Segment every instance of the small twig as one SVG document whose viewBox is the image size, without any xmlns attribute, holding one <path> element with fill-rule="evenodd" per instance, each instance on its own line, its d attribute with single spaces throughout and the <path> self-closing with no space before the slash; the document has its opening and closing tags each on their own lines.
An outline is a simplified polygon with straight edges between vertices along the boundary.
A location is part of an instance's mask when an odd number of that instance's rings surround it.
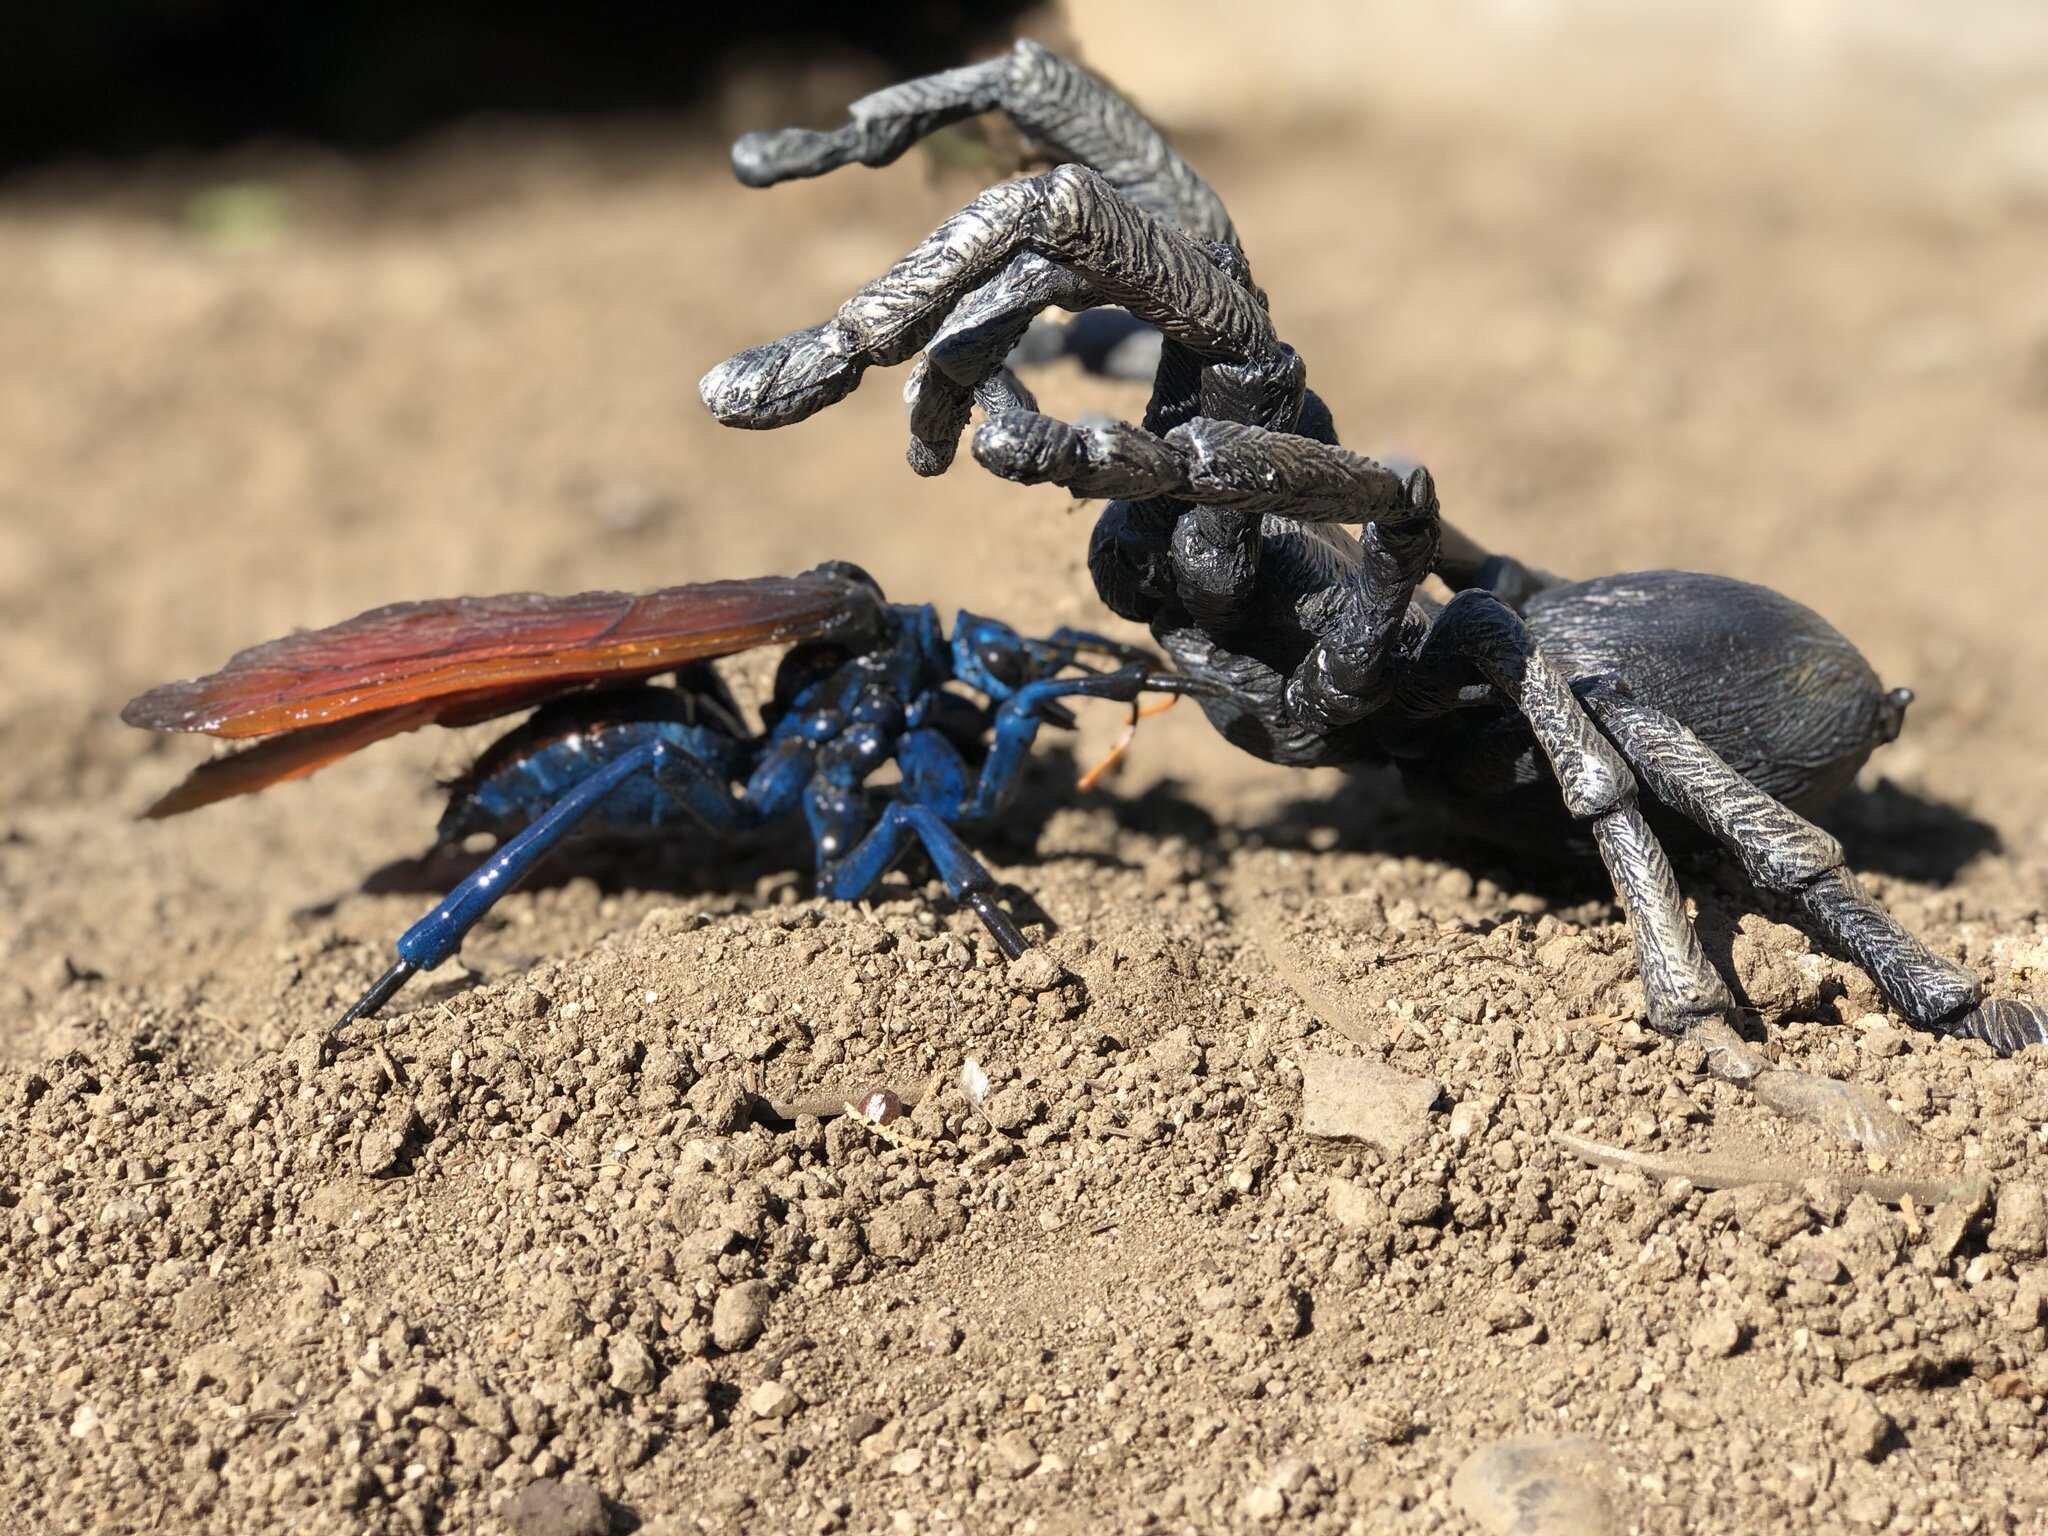
<svg viewBox="0 0 2048 1536">
<path fill-rule="evenodd" d="M 1729 1156 L 1670 1157 L 1638 1152 L 1555 1130 L 1551 1139 L 1577 1157 L 1596 1165 L 1639 1172 L 1659 1182 L 1682 1177 L 1703 1190 L 1774 1184 L 1796 1186 L 1815 1176 L 1835 1179 L 1848 1189 L 1894 1205 L 1910 1200 L 1928 1208 L 1968 1191 L 1977 1180 L 1944 1181 L 1891 1178 L 1753 1161 Z"/>
<path fill-rule="evenodd" d="M 817 1093 L 789 1099 L 780 1099 L 764 1094 L 756 1094 L 757 1104 L 766 1109 L 770 1118 L 791 1123 L 803 1116 L 812 1116 L 822 1120 L 849 1113 L 859 1116 L 858 1101 L 878 1090 L 875 1085 L 863 1090 Z M 906 1109 L 916 1108 L 928 1091 L 924 1084 L 901 1089 L 891 1089 Z M 886 1090 L 888 1085 L 876 1085 Z"/>
</svg>

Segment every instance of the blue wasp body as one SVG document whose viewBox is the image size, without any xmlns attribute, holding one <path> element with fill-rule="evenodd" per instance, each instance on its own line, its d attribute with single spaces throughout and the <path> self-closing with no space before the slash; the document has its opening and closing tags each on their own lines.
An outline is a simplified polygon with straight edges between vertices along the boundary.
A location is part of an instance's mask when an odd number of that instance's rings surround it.
<svg viewBox="0 0 2048 1536">
<path fill-rule="evenodd" d="M 491 747 L 454 783 L 438 834 L 445 847 L 482 832 L 501 839 L 495 851 L 398 941 L 398 962 L 343 1016 L 342 1023 L 376 1011 L 414 972 L 432 969 L 454 954 L 471 927 L 548 851 L 575 828 L 639 829 L 689 823 L 717 836 L 740 836 L 801 816 L 813 846 L 819 894 L 848 901 L 866 896 L 913 848 L 922 849 L 952 897 L 975 912 L 1007 956 L 1022 954 L 1029 941 L 995 899 L 995 882 L 955 830 L 998 814 L 1009 803 L 1040 727 L 1075 723 L 1061 699 L 1093 696 L 1129 702 L 1145 691 L 1183 692 L 1179 676 L 1159 671 L 1145 652 L 1071 629 L 1029 640 L 999 621 L 961 612 L 948 636 L 933 606 L 878 603 L 871 638 L 800 643 L 783 659 L 761 731 L 750 732 L 717 674 L 701 663 L 678 669 L 673 682 L 578 692 L 551 701 Z M 1106 673 L 1084 669 L 1083 654 L 1108 655 L 1123 664 Z M 891 762 L 900 777 L 882 788 L 869 781 Z M 855 568 L 835 564 L 832 571 L 873 587 Z"/>
<path fill-rule="evenodd" d="M 953 898 L 973 910 L 1008 956 L 1028 945 L 958 830 L 1003 810 L 1041 726 L 1075 724 L 1062 699 L 1094 696 L 1132 704 L 1145 692 L 1182 693 L 1192 686 L 1145 651 L 1077 630 L 1030 640 L 999 621 L 961 612 L 949 635 L 931 605 L 890 604 L 864 571 L 836 561 L 797 576 L 703 583 L 643 593 L 511 594 L 396 604 L 247 649 L 214 674 L 153 689 L 130 703 L 122 717 L 148 729 L 206 732 L 248 744 L 197 767 L 145 814 L 169 816 L 309 773 L 376 740 L 429 724 L 466 725 L 533 710 L 453 783 L 438 842 L 451 849 L 482 833 L 496 848 L 397 942 L 398 959 L 340 1021 L 375 1013 L 414 973 L 441 965 L 510 887 L 576 828 L 661 829 L 685 822 L 721 837 L 801 822 L 814 849 L 817 890 L 832 899 L 862 898 L 913 848 L 923 852 Z M 788 644 L 758 731 L 749 728 L 711 662 L 771 644 Z M 1089 655 L 1116 663 L 1110 671 L 1089 667 Z"/>
</svg>

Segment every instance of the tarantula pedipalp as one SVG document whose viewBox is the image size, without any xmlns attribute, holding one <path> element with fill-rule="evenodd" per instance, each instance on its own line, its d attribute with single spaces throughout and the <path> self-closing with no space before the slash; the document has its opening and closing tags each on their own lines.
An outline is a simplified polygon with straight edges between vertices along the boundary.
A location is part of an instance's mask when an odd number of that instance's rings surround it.
<svg viewBox="0 0 2048 1536">
<path fill-rule="evenodd" d="M 1275 763 L 1337 766 L 1393 761 L 1415 791 L 1446 802 L 1474 829 L 1510 840 L 1591 841 L 1630 916 L 1650 1024 L 1714 1041 L 1730 1076 L 1754 1074 L 1759 1061 L 1734 1044 L 1732 995 L 1703 952 L 1656 830 L 1703 832 L 1735 854 L 1756 886 L 1792 902 L 1824 939 L 1862 964 L 1898 1013 L 1925 1029 L 1984 1040 L 2004 1054 L 2048 1040 L 2048 1007 L 1984 998 L 1976 976 L 1931 952 L 1861 888 L 1834 839 L 1804 819 L 1898 731 L 1910 693 L 1885 690 L 1858 651 L 1815 613 L 1769 590 L 1727 578 L 1663 571 L 1570 582 L 1486 551 L 1445 523 L 1427 470 L 1399 473 L 1343 448 L 1296 352 L 1279 339 L 1223 203 L 1127 101 L 1043 48 L 1024 42 L 1004 58 L 895 86 L 855 103 L 838 131 L 787 129 L 742 138 L 733 155 L 741 179 L 757 187 L 854 163 L 885 165 L 942 124 L 999 109 L 1061 161 L 1053 170 L 990 188 L 820 325 L 734 356 L 705 377 L 702 397 L 721 422 L 758 429 L 792 424 L 850 394 L 866 369 L 921 356 L 907 384 L 913 469 L 930 475 L 948 468 L 974 406 L 985 412 L 972 453 L 996 475 L 1110 499 L 1091 538 L 1090 569 L 1103 600 L 1120 615 L 1146 624 L 1182 670 L 1211 686 L 1201 705 L 1228 740 Z M 1156 328 L 1164 339 L 1143 424 L 1074 425 L 1043 413 L 1006 361 L 1042 309 L 1116 306 Z M 1455 594 L 1441 605 L 1417 589 L 1434 572 Z"/>
</svg>

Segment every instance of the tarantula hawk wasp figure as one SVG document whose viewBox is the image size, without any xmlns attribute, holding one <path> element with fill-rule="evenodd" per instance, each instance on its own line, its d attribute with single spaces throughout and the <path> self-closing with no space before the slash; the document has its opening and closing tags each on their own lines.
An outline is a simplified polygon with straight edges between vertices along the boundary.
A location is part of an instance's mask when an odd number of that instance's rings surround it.
<svg viewBox="0 0 2048 1536">
<path fill-rule="evenodd" d="M 860 900 L 913 848 L 922 848 L 952 898 L 975 912 L 1006 956 L 1017 958 L 1029 943 L 957 829 L 997 815 L 1010 801 L 1041 725 L 1074 726 L 1063 700 L 1101 697 L 1133 704 L 1143 692 L 1198 692 L 1142 650 L 1078 630 L 1030 640 L 999 621 L 961 612 L 949 638 L 932 606 L 891 604 L 860 568 L 836 561 L 795 577 L 713 582 L 638 594 L 514 595 L 397 604 L 239 652 L 219 673 L 155 688 L 126 706 L 123 720 L 148 729 L 205 732 L 253 744 L 202 764 L 144 814 L 161 818 L 310 773 L 377 740 L 429 724 L 465 726 L 540 706 L 453 782 L 436 845 L 453 849 L 477 832 L 497 835 L 498 847 L 397 942 L 397 959 L 336 1024 L 376 1013 L 413 975 L 450 959 L 476 922 L 579 824 L 627 829 L 684 820 L 729 837 L 802 815 L 815 850 L 817 890 L 830 898 Z M 749 732 L 711 660 L 787 643 L 761 732 Z M 892 760 L 901 780 L 881 789 L 867 781 Z M 1087 667 L 1090 654 L 1118 663 L 1106 672 Z"/>
<path fill-rule="evenodd" d="M 738 354 L 705 376 L 702 399 L 721 422 L 749 428 L 785 427 L 847 396 L 866 371 L 921 355 L 906 384 L 913 469 L 943 472 L 975 406 L 974 458 L 1003 478 L 1110 499 L 1094 529 L 1088 561 L 1101 598 L 1120 616 L 1146 624 L 1183 674 L 1209 685 L 1200 705 L 1227 740 L 1277 764 L 1342 766 L 1394 762 L 1414 791 L 1446 801 L 1473 828 L 1507 841 L 1593 844 L 1631 922 L 1650 1024 L 1705 1041 L 1717 1071 L 1740 1082 L 1763 1071 L 1762 1058 L 1732 1033 L 1732 993 L 1705 957 L 1659 835 L 1707 834 L 1739 859 L 1756 887 L 1794 903 L 1808 923 L 1867 970 L 1897 1012 L 1926 1030 L 1982 1039 L 2004 1054 L 2048 1039 L 2048 1008 L 1984 998 L 1977 976 L 1933 953 L 1866 894 L 1833 839 L 1802 816 L 1847 784 L 1874 748 L 1897 735 L 1910 693 L 1884 690 L 1860 652 L 1813 612 L 1767 589 L 1720 577 L 1663 571 L 1571 582 L 1485 551 L 1445 522 L 1427 470 L 1400 473 L 1339 447 L 1330 410 L 1306 385 L 1303 359 L 1279 337 L 1223 202 L 1130 104 L 1086 73 L 1027 41 L 1006 57 L 895 86 L 856 102 L 842 128 L 750 133 L 732 151 L 739 179 L 754 186 L 893 160 L 940 126 L 997 109 L 1062 163 L 986 191 L 820 325 Z M 1084 311 L 1118 305 L 1163 338 L 1143 423 L 1071 424 L 1043 413 L 1006 361 L 1044 308 Z M 1455 594 L 1441 605 L 1417 589 L 1434 572 Z M 1102 354 L 1071 325 L 1084 366 Z"/>
</svg>

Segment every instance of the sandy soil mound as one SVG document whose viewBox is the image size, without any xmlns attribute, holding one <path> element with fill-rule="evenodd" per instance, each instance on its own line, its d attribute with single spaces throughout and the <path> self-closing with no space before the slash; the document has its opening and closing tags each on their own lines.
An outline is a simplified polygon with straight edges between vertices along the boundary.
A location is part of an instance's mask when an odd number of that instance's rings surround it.
<svg viewBox="0 0 2048 1536">
<path fill-rule="evenodd" d="M 405 859 L 429 840 L 436 790 L 482 739 L 405 739 L 298 786 L 163 825 L 128 820 L 199 754 L 118 726 L 124 697 L 273 634 L 407 596 L 643 586 L 857 559 L 897 595 L 998 613 L 1027 629 L 1103 621 L 1083 571 L 1087 510 L 975 475 L 912 479 L 889 380 L 789 434 L 729 434 L 703 417 L 694 380 L 728 351 L 817 318 L 976 190 L 980 171 L 939 161 L 750 195 L 702 141 L 655 129 L 472 136 L 371 165 L 285 154 L 17 184 L 0 197 L 0 1107 L 0 1486 L 23 1529 L 116 1531 L 743 1530 L 2047 1530 L 2048 1090 L 2039 1051 L 2012 1062 L 1904 1030 L 1864 981 L 1710 864 L 1687 871 L 1706 935 L 1790 1065 L 1867 1084 L 1907 1129 L 1894 1151 L 1861 1154 L 1707 1079 L 1700 1050 L 1643 1032 L 1626 931 L 1600 889 L 1454 844 L 1385 782 L 1285 774 L 1230 754 L 1187 709 L 1148 725 L 1127 773 L 1087 796 L 1055 753 L 987 852 L 1057 930 L 1010 966 L 935 888 L 899 880 L 867 908 L 811 900 L 793 850 L 587 852 L 504 904 L 464 957 L 323 1063 L 317 1037 L 430 897 Z M 2047 208 L 1996 180 L 1903 175 L 1878 91 L 1816 119 L 1759 118 L 1703 85 L 1633 94 L 1633 126 L 1431 110 L 1422 95 L 1188 142 L 1230 203 L 1277 310 L 1353 444 L 1426 460 L 1462 526 L 1558 571 L 1684 566 L 1762 579 L 1826 612 L 1921 702 L 1832 823 L 1892 910 L 2009 995 L 2048 998 L 2042 487 L 2048 484 Z M 1337 1084 L 1360 1140 L 1309 1134 L 1303 1085 Z M 1066 410 L 1136 408 L 1131 391 L 1056 374 L 1041 385 Z M 882 1086 L 912 1107 L 885 1126 L 842 1112 Z M 1115 710 L 1085 722 L 1081 763 L 1115 733 Z"/>
</svg>

